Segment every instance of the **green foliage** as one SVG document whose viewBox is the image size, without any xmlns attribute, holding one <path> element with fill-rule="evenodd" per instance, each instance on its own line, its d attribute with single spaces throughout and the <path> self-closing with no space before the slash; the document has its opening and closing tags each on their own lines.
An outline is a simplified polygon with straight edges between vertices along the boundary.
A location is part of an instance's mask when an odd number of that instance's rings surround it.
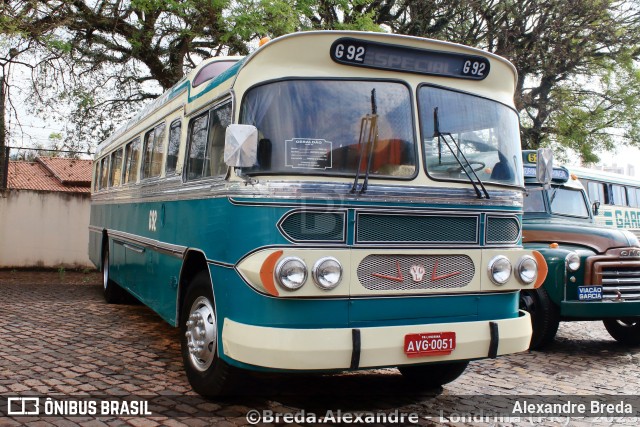
<svg viewBox="0 0 640 427">
<path fill-rule="evenodd" d="M 595 160 L 597 151 L 622 143 L 635 145 L 640 141 L 639 112 L 640 78 L 634 64 L 640 55 L 640 0 L 398 0 L 32 0 L 8 0 L 0 3 L 0 61 L 16 60 L 10 53 L 30 50 L 34 79 L 34 104 L 39 111 L 66 124 L 64 146 L 95 145 L 143 104 L 170 87 L 204 58 L 218 55 L 250 53 L 262 36 L 275 37 L 298 31 L 337 29 L 344 30 L 385 31 L 452 41 L 482 48 L 503 56 L 513 62 L 520 74 L 515 89 L 515 103 L 521 118 L 523 148 L 552 146 L 560 150 L 570 148 L 578 152 L 586 162 Z"/>
</svg>

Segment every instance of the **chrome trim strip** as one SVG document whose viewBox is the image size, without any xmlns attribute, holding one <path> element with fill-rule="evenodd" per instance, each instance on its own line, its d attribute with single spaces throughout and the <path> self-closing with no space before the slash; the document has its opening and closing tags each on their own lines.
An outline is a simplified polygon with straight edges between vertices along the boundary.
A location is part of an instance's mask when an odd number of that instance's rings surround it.
<svg viewBox="0 0 640 427">
<path fill-rule="evenodd" d="M 522 209 L 522 189 L 489 191 L 491 199 L 478 199 L 471 188 L 424 187 L 405 185 L 392 185 L 370 184 L 366 194 L 350 194 L 351 183 L 324 182 L 270 181 L 247 184 L 237 181 L 230 182 L 219 178 L 201 180 L 194 182 L 182 182 L 180 175 L 135 185 L 104 190 L 92 195 L 93 204 L 132 202 L 170 201 L 228 197 L 233 204 L 242 205 L 284 205 L 287 200 L 306 199 L 322 201 L 339 201 L 343 206 L 353 202 L 373 202 L 445 205 L 460 205 L 474 207 L 498 207 Z M 297 207 L 301 205 L 309 207 L 325 205 L 296 202 L 288 202 L 287 206 Z M 260 198 L 279 199 L 271 202 L 251 200 Z"/>
<path fill-rule="evenodd" d="M 342 209 L 332 210 L 329 208 L 325 210 L 315 209 L 295 209 L 287 212 L 280 218 L 276 224 L 276 227 L 283 237 L 292 243 L 313 244 L 342 244 L 346 243 L 347 233 L 347 209 Z M 285 231 L 282 227 L 282 223 L 291 216 L 299 213 L 317 213 L 342 215 L 343 224 L 342 231 L 342 240 L 296 240 Z"/>
<path fill-rule="evenodd" d="M 217 266 L 226 268 L 235 269 L 235 265 L 233 264 L 207 259 L 206 261 L 208 265 L 209 264 Z"/>
<path fill-rule="evenodd" d="M 104 230 L 104 228 L 92 225 L 89 225 L 88 228 L 90 232 L 102 233 Z"/>
<path fill-rule="evenodd" d="M 188 247 L 165 243 L 157 240 L 144 237 L 120 231 L 108 229 L 107 231 L 108 235 L 114 237 L 114 240 L 119 239 L 126 243 L 137 245 L 179 258 L 182 258 Z"/>
<path fill-rule="evenodd" d="M 141 254 L 145 252 L 145 248 L 143 247 L 134 246 L 128 243 L 124 243 L 121 245 L 125 248 L 135 252 Z"/>
</svg>

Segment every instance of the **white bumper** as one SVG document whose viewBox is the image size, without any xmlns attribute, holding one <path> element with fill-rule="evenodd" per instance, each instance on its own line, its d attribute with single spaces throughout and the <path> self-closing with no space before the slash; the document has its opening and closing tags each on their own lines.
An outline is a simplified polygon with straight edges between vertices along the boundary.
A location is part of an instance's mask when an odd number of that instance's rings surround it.
<svg viewBox="0 0 640 427">
<path fill-rule="evenodd" d="M 239 323 L 226 318 L 223 325 L 222 341 L 224 354 L 234 360 L 251 365 L 269 368 L 297 370 L 328 370 L 353 368 L 354 348 L 353 328 L 295 329 L 256 326 Z M 491 342 L 491 334 L 490 321 L 467 322 L 379 327 L 359 328 L 360 352 L 356 351 L 357 367 L 362 368 L 405 365 L 431 362 L 475 359 L 489 357 Z M 456 347 L 451 354 L 443 356 L 407 357 L 403 351 L 405 334 L 436 332 L 456 332 Z M 531 321 L 528 313 L 521 311 L 518 318 L 492 321 L 498 326 L 497 355 L 509 354 L 528 350 L 531 336 Z"/>
</svg>

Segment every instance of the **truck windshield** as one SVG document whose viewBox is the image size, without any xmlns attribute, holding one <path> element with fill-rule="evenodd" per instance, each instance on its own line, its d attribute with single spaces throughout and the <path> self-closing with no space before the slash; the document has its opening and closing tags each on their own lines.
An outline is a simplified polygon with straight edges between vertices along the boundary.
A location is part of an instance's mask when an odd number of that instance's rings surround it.
<svg viewBox="0 0 640 427">
<path fill-rule="evenodd" d="M 371 177 L 412 178 L 416 173 L 416 155 L 410 91 L 405 85 L 395 82 L 370 81 L 290 80 L 266 84 L 251 89 L 244 98 L 241 108 L 241 123 L 255 125 L 259 131 L 258 165 L 243 172 L 250 174 L 288 174 L 353 176 L 360 166 L 360 171 L 363 175 L 367 167 Z M 361 138 L 363 123 L 375 116 L 376 130 L 375 138 Z"/>
<path fill-rule="evenodd" d="M 524 209 L 525 213 L 541 213 L 548 212 L 557 215 L 589 218 L 589 208 L 582 191 L 576 189 L 572 189 L 561 187 L 553 187 L 547 191 L 540 187 L 533 187 L 528 189 L 527 195 L 524 199 Z M 547 199 L 547 203 L 545 203 L 545 192 Z M 547 210 L 546 205 L 551 207 Z"/>
<path fill-rule="evenodd" d="M 442 180 L 456 180 L 467 181 L 468 177 L 456 159 L 460 153 L 452 153 L 448 146 L 442 141 L 442 135 L 452 138 L 467 159 L 470 167 L 475 171 L 481 181 L 502 184 L 523 186 L 523 181 L 518 118 L 516 112 L 510 108 L 497 102 L 465 93 L 429 86 L 421 86 L 418 92 L 418 99 L 421 129 L 427 172 L 431 178 Z"/>
</svg>

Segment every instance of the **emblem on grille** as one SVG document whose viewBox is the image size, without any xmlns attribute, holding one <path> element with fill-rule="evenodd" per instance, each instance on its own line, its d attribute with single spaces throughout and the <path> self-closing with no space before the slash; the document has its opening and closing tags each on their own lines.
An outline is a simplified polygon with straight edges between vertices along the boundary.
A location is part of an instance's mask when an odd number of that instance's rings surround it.
<svg viewBox="0 0 640 427">
<path fill-rule="evenodd" d="M 424 266 L 420 264 L 415 264 L 410 266 L 409 272 L 413 282 L 418 283 L 422 281 L 426 272 L 426 270 Z M 399 261 L 396 261 L 397 276 L 392 276 L 379 273 L 371 273 L 371 276 L 402 283 L 404 280 Z M 436 260 L 431 273 L 431 282 L 442 280 L 453 276 L 460 275 L 461 271 L 458 271 L 440 275 L 437 273 L 438 265 L 438 260 Z"/>
<path fill-rule="evenodd" d="M 421 281 L 422 281 L 424 275 L 426 271 L 423 265 L 412 265 L 410 268 L 410 273 L 412 277 L 412 280 L 417 283 Z"/>
</svg>

